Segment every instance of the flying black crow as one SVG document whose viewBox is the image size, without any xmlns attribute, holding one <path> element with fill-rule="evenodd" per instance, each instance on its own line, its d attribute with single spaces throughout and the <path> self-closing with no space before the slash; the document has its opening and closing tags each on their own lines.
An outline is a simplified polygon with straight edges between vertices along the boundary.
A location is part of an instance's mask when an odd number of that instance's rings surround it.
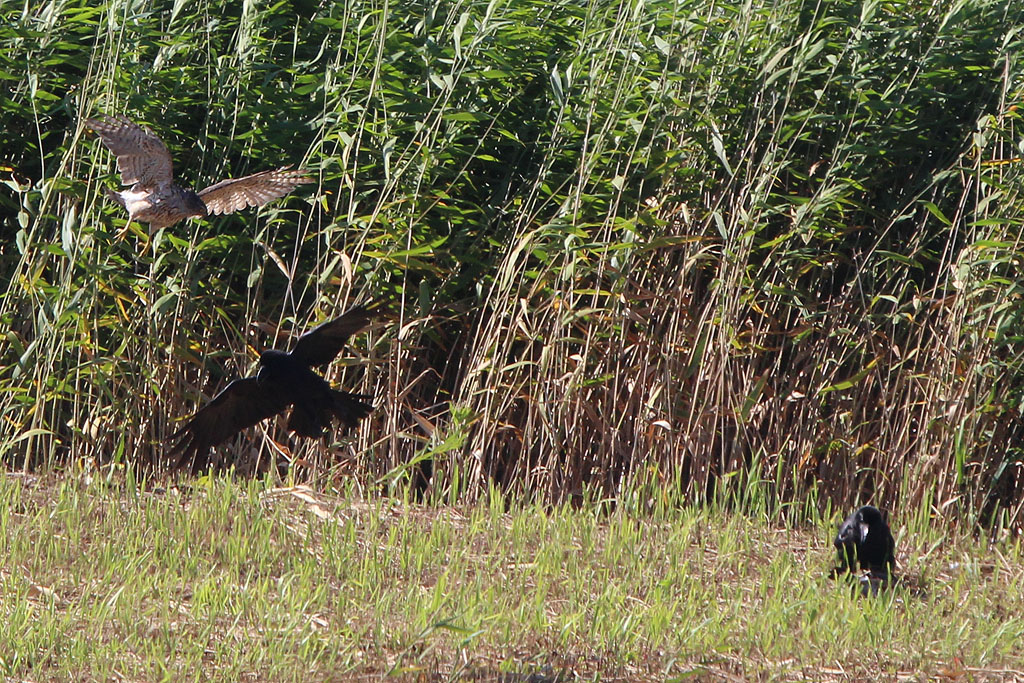
<svg viewBox="0 0 1024 683">
<path fill-rule="evenodd" d="M 170 438 L 174 442 L 168 456 L 178 456 L 174 466 L 180 468 L 190 465 L 194 474 L 209 467 L 209 450 L 240 431 L 281 412 L 291 405 L 292 411 L 286 427 L 300 437 L 321 437 L 335 417 L 344 428 L 353 427 L 371 412 L 372 406 L 359 400 L 373 397 L 335 390 L 310 368 L 326 366 L 337 356 L 350 336 L 367 326 L 371 319 L 379 315 L 379 310 L 357 306 L 337 318 L 327 322 L 300 336 L 291 352 L 268 349 L 261 354 L 256 375 L 233 381 Z"/>
</svg>

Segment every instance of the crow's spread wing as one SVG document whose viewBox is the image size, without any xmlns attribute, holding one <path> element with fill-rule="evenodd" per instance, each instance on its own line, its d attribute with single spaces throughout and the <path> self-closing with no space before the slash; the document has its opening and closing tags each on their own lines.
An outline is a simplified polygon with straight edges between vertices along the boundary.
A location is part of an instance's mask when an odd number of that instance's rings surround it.
<svg viewBox="0 0 1024 683">
<path fill-rule="evenodd" d="M 169 438 L 176 441 L 168 453 L 172 455 L 181 454 L 174 466 L 181 467 L 190 463 L 194 472 L 208 465 L 209 450 L 238 432 L 280 412 L 287 407 L 288 401 L 283 399 L 280 393 L 260 385 L 255 377 L 247 377 L 232 382 L 209 403 L 201 409 L 178 431 Z"/>
<path fill-rule="evenodd" d="M 290 353 L 292 357 L 311 367 L 322 366 L 331 362 L 339 353 L 350 336 L 367 326 L 371 320 L 379 315 L 376 309 L 371 311 L 361 305 L 351 309 L 339 317 L 327 322 L 300 336 L 294 348 Z"/>
<path fill-rule="evenodd" d="M 150 129 L 137 125 L 122 115 L 97 119 L 85 119 L 84 124 L 96 132 L 102 141 L 116 156 L 118 169 L 121 174 L 123 185 L 141 184 L 143 187 L 152 188 L 172 181 L 173 171 L 172 159 L 164 143 Z"/>
<path fill-rule="evenodd" d="M 221 181 L 204 189 L 198 193 L 206 205 L 210 214 L 228 214 L 244 208 L 263 205 L 290 192 L 299 184 L 315 182 L 301 170 L 288 170 L 288 166 L 276 170 L 266 171 L 236 179 L 229 179 Z"/>
</svg>

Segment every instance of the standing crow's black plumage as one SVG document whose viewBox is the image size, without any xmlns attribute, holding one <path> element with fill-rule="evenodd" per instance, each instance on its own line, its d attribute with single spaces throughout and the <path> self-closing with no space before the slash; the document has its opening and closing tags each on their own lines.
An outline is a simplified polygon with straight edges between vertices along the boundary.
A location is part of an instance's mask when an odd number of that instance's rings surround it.
<svg viewBox="0 0 1024 683">
<path fill-rule="evenodd" d="M 170 438 L 176 441 L 168 453 L 172 456 L 178 455 L 175 466 L 179 468 L 190 464 L 194 473 L 209 466 L 209 450 L 240 431 L 293 406 L 287 428 L 302 437 L 320 437 L 331 424 L 332 417 L 338 419 L 344 428 L 353 427 L 371 412 L 373 406 L 356 399 L 367 399 L 372 397 L 335 390 L 310 368 L 325 366 L 335 358 L 351 335 L 364 328 L 379 313 L 359 306 L 299 337 L 291 353 L 268 349 L 261 354 L 257 375 L 233 381 Z"/>
<path fill-rule="evenodd" d="M 861 570 L 867 570 L 867 575 L 861 577 L 861 595 L 876 594 L 880 588 L 888 587 L 893 578 L 892 573 L 895 568 L 895 543 L 888 524 L 888 513 L 873 506 L 863 506 L 850 515 L 840 526 L 833 544 L 838 552 L 839 566 L 833 570 L 833 577 L 847 572 L 856 573 L 859 564 Z"/>
</svg>

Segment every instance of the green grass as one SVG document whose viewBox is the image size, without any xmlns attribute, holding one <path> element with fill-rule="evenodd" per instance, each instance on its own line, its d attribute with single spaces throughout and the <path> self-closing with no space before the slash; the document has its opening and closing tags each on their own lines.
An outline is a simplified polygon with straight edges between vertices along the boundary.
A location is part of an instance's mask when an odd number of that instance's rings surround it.
<svg viewBox="0 0 1024 683">
<path fill-rule="evenodd" d="M 929 677 L 962 669 L 980 677 L 1024 669 L 1024 557 L 1019 544 L 984 543 L 917 520 L 895 528 L 901 570 L 915 586 L 875 599 L 852 599 L 846 586 L 825 577 L 833 561 L 828 520 L 788 528 L 765 516 L 746 517 L 717 506 L 699 509 L 664 504 L 640 517 L 623 505 L 612 511 L 588 502 L 576 508 L 510 504 L 496 494 L 472 506 L 427 506 L 389 498 L 368 500 L 352 491 L 335 495 L 221 479 L 201 480 L 187 490 L 146 489 L 130 481 L 105 482 L 94 472 L 65 477 L 4 475 L 0 482 L 0 674 L 18 680 L 335 680 L 398 674 L 405 678 L 496 676 L 501 672 L 563 674 L 570 679 L 661 680 L 682 677 L 837 680 L 889 678 L 906 673 Z"/>
</svg>

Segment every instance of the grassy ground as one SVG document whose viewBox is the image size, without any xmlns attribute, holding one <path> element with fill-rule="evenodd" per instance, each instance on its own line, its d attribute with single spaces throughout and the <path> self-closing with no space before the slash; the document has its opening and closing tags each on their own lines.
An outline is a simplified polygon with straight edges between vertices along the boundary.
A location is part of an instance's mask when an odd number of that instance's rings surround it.
<svg viewBox="0 0 1024 683">
<path fill-rule="evenodd" d="M 591 503 L 575 509 L 508 505 L 497 497 L 472 507 L 428 506 L 348 492 L 329 496 L 306 488 L 206 479 L 185 490 L 107 481 L 87 473 L 64 478 L 4 474 L 0 481 L 0 672 L 12 680 L 341 680 L 396 675 L 407 680 L 467 679 L 546 680 L 782 679 L 838 680 L 952 677 L 957 680 L 1024 677 L 1024 559 L 1020 546 L 943 534 L 924 521 L 895 513 L 899 562 L 912 585 L 878 599 L 851 599 L 848 589 L 829 580 L 831 521 L 786 528 L 763 515 L 756 519 L 718 509 L 663 506 L 641 517 L 624 505 L 603 514 Z"/>
</svg>

